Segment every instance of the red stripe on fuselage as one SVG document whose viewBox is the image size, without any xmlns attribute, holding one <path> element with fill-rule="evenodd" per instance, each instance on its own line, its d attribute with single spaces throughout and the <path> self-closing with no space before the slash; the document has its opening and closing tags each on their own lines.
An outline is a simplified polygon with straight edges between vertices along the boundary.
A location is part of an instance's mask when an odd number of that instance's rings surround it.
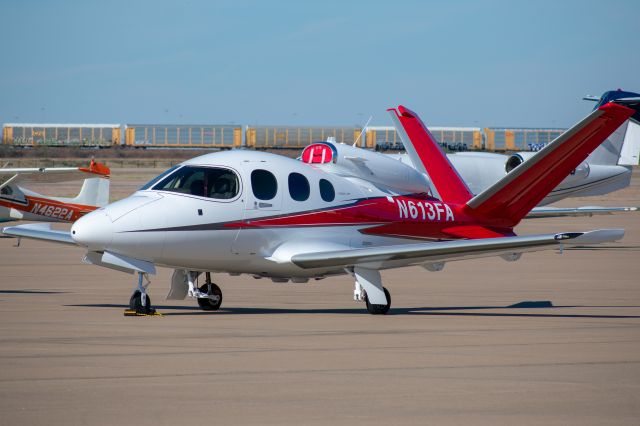
<svg viewBox="0 0 640 426">
<path fill-rule="evenodd" d="M 448 229 L 466 225 L 480 226 L 475 219 L 465 214 L 462 205 L 446 203 L 426 195 L 424 196 L 408 196 L 384 197 L 362 200 L 347 206 L 338 206 L 334 208 L 252 219 L 224 224 L 225 228 L 311 227 L 346 226 L 362 226 L 361 232 L 374 235 L 395 236 L 410 238 L 439 239 L 467 238 L 445 232 Z M 504 236 L 504 231 L 487 231 L 483 236 Z"/>
</svg>

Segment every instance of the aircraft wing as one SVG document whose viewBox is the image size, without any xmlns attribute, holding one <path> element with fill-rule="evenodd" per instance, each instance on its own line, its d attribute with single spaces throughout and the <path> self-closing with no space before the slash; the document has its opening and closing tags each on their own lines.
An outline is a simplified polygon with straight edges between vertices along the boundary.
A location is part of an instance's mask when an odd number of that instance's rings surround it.
<svg viewBox="0 0 640 426">
<path fill-rule="evenodd" d="M 624 236 L 624 229 L 606 229 L 594 231 L 493 238 L 449 241 L 430 243 L 422 243 L 330 251 L 294 254 L 289 260 L 294 264 L 305 269 L 333 267 L 344 267 L 359 266 L 371 269 L 385 269 L 420 264 L 438 263 L 466 259 L 496 256 L 511 256 L 526 252 L 557 248 L 561 248 L 562 244 L 579 245 L 617 241 Z"/>
<path fill-rule="evenodd" d="M 31 182 L 46 183 L 52 183 L 69 181 L 86 179 L 99 177 L 104 178 L 109 178 L 110 174 L 110 170 L 106 165 L 92 161 L 88 167 L 63 167 L 41 168 L 0 168 L 0 183 L 9 179 L 15 184 Z"/>
<path fill-rule="evenodd" d="M 51 224 L 47 223 L 36 223 L 32 224 L 29 224 L 7 227 L 2 228 L 1 233 L 10 236 L 21 238 L 26 238 L 49 241 L 63 244 L 76 245 L 75 241 L 71 237 L 70 231 L 55 230 L 51 228 Z"/>
<path fill-rule="evenodd" d="M 588 206 L 583 207 L 571 208 L 538 207 L 534 208 L 525 218 L 526 219 L 560 217 L 574 217 L 600 215 L 635 211 L 639 211 L 640 207 L 610 207 Z"/>
</svg>

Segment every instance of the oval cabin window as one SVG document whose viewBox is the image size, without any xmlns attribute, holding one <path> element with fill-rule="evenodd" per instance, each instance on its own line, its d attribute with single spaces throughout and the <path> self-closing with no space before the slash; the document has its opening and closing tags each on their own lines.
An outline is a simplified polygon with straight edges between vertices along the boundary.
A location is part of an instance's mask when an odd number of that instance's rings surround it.
<svg viewBox="0 0 640 426">
<path fill-rule="evenodd" d="M 305 176 L 299 173 L 293 173 L 289 174 L 288 180 L 289 190 L 290 195 L 293 200 L 302 202 L 307 200 L 310 195 L 310 187 L 309 182 Z"/>
<path fill-rule="evenodd" d="M 256 169 L 251 174 L 251 183 L 254 196 L 260 200 L 270 200 L 274 198 L 277 192 L 277 181 L 274 175 L 269 171 L 261 169 Z"/>
<path fill-rule="evenodd" d="M 320 179 L 319 184 L 321 198 L 326 202 L 330 202 L 334 200 L 335 198 L 335 191 L 333 186 L 328 180 L 324 179 Z"/>
</svg>

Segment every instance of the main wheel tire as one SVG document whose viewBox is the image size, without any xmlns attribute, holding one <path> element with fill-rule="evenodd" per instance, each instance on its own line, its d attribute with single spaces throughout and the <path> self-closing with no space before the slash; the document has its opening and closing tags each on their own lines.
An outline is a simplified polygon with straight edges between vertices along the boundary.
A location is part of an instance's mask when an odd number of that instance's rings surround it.
<svg viewBox="0 0 640 426">
<path fill-rule="evenodd" d="M 391 304 L 391 297 L 389 291 L 383 287 L 384 293 L 387 300 L 387 304 L 385 305 L 372 304 L 370 303 L 367 295 L 365 295 L 365 299 L 367 310 L 370 314 L 375 315 L 383 315 L 387 314 L 390 308 Z"/>
<path fill-rule="evenodd" d="M 151 300 L 148 294 L 146 296 L 146 304 L 144 307 L 142 304 L 142 293 L 137 289 L 132 295 L 130 299 L 129 304 L 130 309 L 140 313 L 151 313 Z"/>
<path fill-rule="evenodd" d="M 222 301 L 222 292 L 219 286 L 214 283 L 211 283 L 211 293 L 208 293 L 209 289 L 207 284 L 202 285 L 199 289 L 201 292 L 206 293 L 212 295 L 218 296 L 218 300 L 219 301 L 215 302 L 209 298 L 198 298 L 197 300 L 199 305 L 201 309 L 206 310 L 217 310 L 220 308 Z"/>
</svg>

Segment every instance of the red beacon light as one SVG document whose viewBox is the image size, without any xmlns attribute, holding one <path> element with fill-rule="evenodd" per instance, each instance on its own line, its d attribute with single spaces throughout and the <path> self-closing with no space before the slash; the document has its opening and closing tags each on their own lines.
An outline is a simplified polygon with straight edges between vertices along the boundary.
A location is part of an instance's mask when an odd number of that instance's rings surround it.
<svg viewBox="0 0 640 426">
<path fill-rule="evenodd" d="M 335 149 L 327 143 L 313 143 L 304 149 L 301 156 L 302 162 L 310 164 L 324 164 L 334 162 L 336 157 L 335 153 Z"/>
</svg>

